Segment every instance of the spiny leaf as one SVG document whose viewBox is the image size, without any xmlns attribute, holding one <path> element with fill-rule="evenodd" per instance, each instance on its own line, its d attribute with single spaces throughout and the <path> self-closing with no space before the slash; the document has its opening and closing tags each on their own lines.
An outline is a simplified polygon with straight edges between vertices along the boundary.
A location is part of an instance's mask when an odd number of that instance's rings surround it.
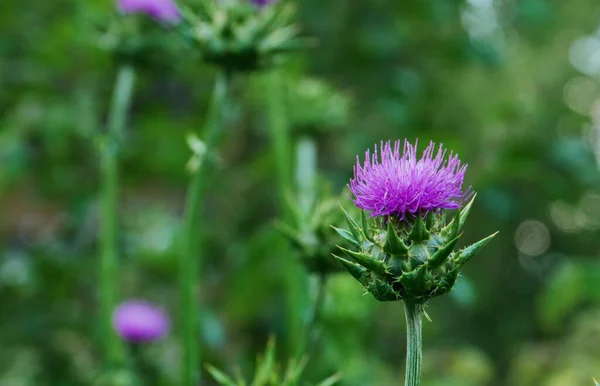
<svg viewBox="0 0 600 386">
<path fill-rule="evenodd" d="M 359 248 L 360 244 L 354 237 L 352 233 L 344 229 L 338 228 L 332 225 L 331 224 L 331 228 L 332 228 L 342 237 L 348 241 L 355 246 Z"/>
<path fill-rule="evenodd" d="M 340 203 L 340 207 L 344 214 L 347 223 L 350 229 L 350 231 L 356 240 L 360 243 L 362 240 L 361 233 L 362 233 L 358 225 L 352 218 L 344 209 Z"/>
<path fill-rule="evenodd" d="M 358 264 L 370 270 L 380 274 L 386 274 L 386 266 L 384 262 L 366 254 L 361 253 L 346 249 L 340 246 L 338 246 L 341 250 L 354 260 Z"/>
<path fill-rule="evenodd" d="M 428 261 L 429 266 L 432 268 L 437 268 L 443 264 L 447 259 L 450 254 L 454 248 L 460 236 L 457 236 L 452 240 L 445 245 L 440 248 L 432 255 Z"/>
<path fill-rule="evenodd" d="M 383 247 L 384 252 L 393 255 L 406 255 L 409 251 L 408 247 L 404 243 L 399 237 L 393 225 L 391 220 L 388 220 L 386 241 Z"/>
<path fill-rule="evenodd" d="M 457 269 L 453 269 L 447 272 L 440 280 L 437 286 L 437 289 L 435 295 L 438 296 L 446 293 L 450 291 L 456 282 L 459 272 L 458 267 Z"/>
<path fill-rule="evenodd" d="M 456 210 L 453 218 L 449 224 L 448 224 L 442 229 L 441 234 L 444 240 L 450 240 L 454 238 L 459 235 L 460 229 L 460 211 Z"/>
<path fill-rule="evenodd" d="M 338 260 L 344 267 L 354 278 L 362 283 L 363 277 L 367 270 L 357 264 L 334 254 L 331 255 Z"/>
<path fill-rule="evenodd" d="M 367 239 L 368 240 L 375 244 L 375 240 L 374 239 L 371 235 L 369 229 L 368 221 L 364 210 L 361 210 L 361 216 L 362 230 L 364 234 Z"/>
<path fill-rule="evenodd" d="M 457 255 L 456 260 L 459 267 L 468 261 L 468 260 L 476 254 L 496 236 L 499 232 L 495 232 L 495 233 L 467 247 L 460 250 Z"/>
<path fill-rule="evenodd" d="M 475 193 L 469 202 L 464 208 L 460 210 L 460 214 L 459 231 L 463 228 L 471 209 L 477 194 Z"/>
<path fill-rule="evenodd" d="M 423 241 L 429 239 L 430 235 L 426 228 L 421 214 L 419 213 L 410 233 L 409 236 L 410 239 L 417 242 Z"/>
<path fill-rule="evenodd" d="M 409 293 L 416 293 L 421 292 L 426 289 L 431 283 L 427 283 L 426 277 L 427 269 L 427 265 L 421 265 L 416 269 L 412 271 L 404 273 L 398 280 L 405 288 Z"/>
</svg>

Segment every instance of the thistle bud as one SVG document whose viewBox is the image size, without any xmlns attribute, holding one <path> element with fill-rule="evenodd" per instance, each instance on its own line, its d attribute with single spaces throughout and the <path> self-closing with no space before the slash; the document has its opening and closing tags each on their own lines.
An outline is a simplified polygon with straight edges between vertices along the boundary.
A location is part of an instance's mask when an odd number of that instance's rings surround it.
<svg viewBox="0 0 600 386">
<path fill-rule="evenodd" d="M 354 238 L 346 231 L 337 227 L 342 225 L 344 220 L 339 210 L 338 197 L 330 197 L 314 204 L 308 211 L 300 211 L 298 202 L 291 198 L 286 199 L 286 203 L 292 216 L 292 224 L 280 222 L 276 224 L 278 229 L 288 240 L 297 251 L 301 261 L 310 272 L 324 275 L 342 270 L 342 268 L 331 256 L 340 245 L 350 248 L 349 241 Z"/>
<path fill-rule="evenodd" d="M 283 54 L 300 48 L 304 45 L 298 36 L 298 27 L 293 24 L 295 9 L 292 5 L 279 2 L 236 0 L 207 0 L 199 3 L 196 8 L 188 8 L 183 11 L 184 20 L 183 29 L 183 34 L 198 50 L 204 61 L 214 64 L 229 72 L 258 70 L 273 65 Z"/>
<path fill-rule="evenodd" d="M 491 235 L 470 246 L 459 250 L 455 248 L 475 198 L 470 189 L 462 190 L 462 184 L 466 168 L 452 152 L 446 158 L 446 151 L 441 144 L 436 154 L 433 142 L 426 148 L 421 159 L 417 159 L 417 145 L 413 146 L 405 141 L 402 154 L 400 140 L 392 146 L 390 142 L 382 143 L 379 155 L 377 147 L 372 155 L 367 151 L 364 164 L 357 163 L 349 187 L 354 196 L 353 203 L 363 211 L 359 222 L 346 214 L 349 230 L 339 230 L 340 235 L 347 237 L 354 248 L 339 248 L 345 256 L 335 256 L 351 275 L 355 278 L 379 301 L 409 300 L 421 305 L 431 298 L 449 292 L 457 280 L 461 266 L 482 249 L 496 234 Z"/>
</svg>

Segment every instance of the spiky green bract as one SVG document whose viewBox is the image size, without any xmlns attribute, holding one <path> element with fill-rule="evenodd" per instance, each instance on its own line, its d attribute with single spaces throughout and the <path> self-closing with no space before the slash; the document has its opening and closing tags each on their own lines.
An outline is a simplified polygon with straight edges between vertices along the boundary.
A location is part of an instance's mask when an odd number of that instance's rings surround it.
<svg viewBox="0 0 600 386">
<path fill-rule="evenodd" d="M 198 52 L 204 61 L 215 64 L 227 71 L 251 71 L 265 68 L 275 64 L 286 53 L 297 50 L 306 46 L 306 42 L 298 37 L 299 28 L 293 23 L 295 11 L 294 6 L 286 2 L 278 2 L 262 8 L 258 8 L 247 0 L 232 0 L 228 1 L 214 0 L 207 0 L 195 3 L 195 8 L 182 8 L 183 20 L 181 31 L 184 36 Z"/>
<path fill-rule="evenodd" d="M 282 366 L 277 363 L 275 357 L 275 339 L 271 338 L 268 343 L 264 355 L 257 360 L 257 364 L 253 378 L 249 382 L 244 379 L 239 372 L 235 374 L 235 377 L 231 377 L 220 370 L 210 365 L 206 366 L 207 370 L 219 385 L 226 386 L 299 386 L 301 383 L 301 379 L 307 363 L 306 357 L 299 359 L 292 359 L 287 363 L 287 367 Z M 316 386 L 333 386 L 341 380 L 341 374 L 335 374 L 316 384 Z"/>
<path fill-rule="evenodd" d="M 297 251 L 302 262 L 310 272 L 324 275 L 342 270 L 341 266 L 330 256 L 337 251 L 338 245 L 348 249 L 357 248 L 361 245 L 356 240 L 357 234 L 342 228 L 345 224 L 345 216 L 339 209 L 339 196 L 324 198 L 314 203 L 310 209 L 306 211 L 301 210 L 298 201 L 289 195 L 286 199 L 286 204 L 291 214 L 291 224 L 277 222 L 275 226 L 286 238 Z M 351 218 L 347 214 L 346 218 Z"/>
<path fill-rule="evenodd" d="M 465 207 L 458 209 L 450 222 L 446 223 L 444 212 L 430 212 L 425 216 L 419 213 L 416 218 L 410 219 L 406 217 L 402 219 L 395 216 L 384 216 L 369 218 L 363 213 L 360 225 L 344 211 L 349 230 L 339 229 L 338 232 L 349 242 L 350 247 L 339 247 L 346 257 L 334 256 L 348 272 L 364 286 L 377 300 L 386 301 L 407 300 L 416 304 L 422 304 L 431 298 L 449 292 L 457 280 L 461 266 L 482 249 L 496 234 L 491 235 L 465 248 L 453 251 L 462 234 L 462 230 L 475 197 Z"/>
</svg>

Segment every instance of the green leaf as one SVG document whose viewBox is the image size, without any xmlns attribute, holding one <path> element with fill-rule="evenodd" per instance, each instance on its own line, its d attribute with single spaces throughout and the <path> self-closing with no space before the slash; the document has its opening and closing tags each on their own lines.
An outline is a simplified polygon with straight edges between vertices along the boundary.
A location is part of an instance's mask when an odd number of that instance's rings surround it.
<svg viewBox="0 0 600 386">
<path fill-rule="evenodd" d="M 416 242 L 427 240 L 430 238 L 430 235 L 426 228 L 421 214 L 419 213 L 410 233 L 409 236 L 410 239 Z"/>
<path fill-rule="evenodd" d="M 357 280 L 362 283 L 363 277 L 363 276 L 367 271 L 366 269 L 362 267 L 355 263 L 333 254 L 332 256 L 337 259 L 352 276 Z"/>
<path fill-rule="evenodd" d="M 385 274 L 387 270 L 384 262 L 373 257 L 369 255 L 354 251 L 346 249 L 342 247 L 338 246 L 341 250 L 354 260 L 358 264 L 370 270 L 379 274 Z"/>
<path fill-rule="evenodd" d="M 237 386 L 237 384 L 227 375 L 218 369 L 210 365 L 206 365 L 205 367 L 210 374 L 215 380 L 215 381 L 224 386 Z"/>
<path fill-rule="evenodd" d="M 452 240 L 445 245 L 440 248 L 429 258 L 428 263 L 431 268 L 437 268 L 443 264 L 447 259 L 450 254 L 453 250 L 460 237 L 459 235 Z"/>
<path fill-rule="evenodd" d="M 600 383 L 594 378 L 593 378 L 595 385 L 596 386 L 600 386 Z"/>
<path fill-rule="evenodd" d="M 344 229 L 338 228 L 332 225 L 330 226 L 342 237 L 357 247 L 359 247 L 360 243 L 355 239 L 352 233 Z"/>
<path fill-rule="evenodd" d="M 265 355 L 263 359 L 258 361 L 257 367 L 252 385 L 259 386 L 267 384 L 272 376 L 272 375 L 275 370 L 275 337 L 270 337 L 266 347 Z"/>
<path fill-rule="evenodd" d="M 390 219 L 388 220 L 386 241 L 383 247 L 384 252 L 393 255 L 407 255 L 409 251 L 408 247 L 404 243 L 399 237 Z"/>
<path fill-rule="evenodd" d="M 495 232 L 495 233 L 467 247 L 462 249 L 457 253 L 456 260 L 459 267 L 465 263 L 472 257 L 475 255 L 493 239 L 499 232 Z"/>
<path fill-rule="evenodd" d="M 343 377 L 341 373 L 337 373 L 332 375 L 324 380 L 318 383 L 316 386 L 332 386 L 339 382 Z"/>
</svg>

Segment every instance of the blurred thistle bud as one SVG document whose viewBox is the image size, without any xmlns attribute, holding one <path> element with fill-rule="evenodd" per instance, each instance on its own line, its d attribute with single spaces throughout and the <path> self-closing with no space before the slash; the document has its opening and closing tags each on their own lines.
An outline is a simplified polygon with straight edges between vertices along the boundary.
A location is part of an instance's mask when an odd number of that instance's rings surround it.
<svg viewBox="0 0 600 386">
<path fill-rule="evenodd" d="M 292 125 L 302 134 L 313 135 L 321 131 L 345 127 L 349 121 L 350 112 L 352 107 L 352 99 L 346 94 L 337 90 L 333 87 L 325 82 L 317 79 L 308 78 L 294 79 L 292 78 L 288 80 L 287 104 Z"/>
<path fill-rule="evenodd" d="M 173 61 L 169 59 L 169 53 L 181 48 L 181 38 L 175 34 L 174 26 L 181 22 L 181 15 L 177 4 L 172 0 L 117 0 L 113 11 L 109 13 L 104 13 L 89 6 L 80 6 L 81 21 L 86 23 L 84 30 L 89 30 L 90 34 L 82 34 L 82 38 L 93 43 L 97 47 L 113 54 L 119 63 L 126 62 L 141 67 L 150 65 L 155 66 L 171 66 Z"/>
<path fill-rule="evenodd" d="M 206 366 L 207 370 L 219 385 L 227 386 L 232 385 L 244 385 L 249 384 L 259 386 L 278 386 L 282 385 L 291 386 L 298 386 L 302 384 L 301 379 L 308 362 L 306 356 L 299 359 L 291 359 L 287 362 L 287 366 L 283 366 L 277 363 L 276 359 L 275 344 L 275 338 L 271 337 L 268 342 L 264 355 L 258 358 L 253 379 L 249 382 L 244 381 L 240 373 L 236 374 L 235 379 L 229 376 L 217 368 L 210 365 Z M 341 379 L 341 374 L 335 374 L 316 384 L 316 386 L 332 386 L 338 383 Z"/>
<path fill-rule="evenodd" d="M 169 319 L 165 312 L 159 308 L 148 302 L 140 300 L 131 300 L 125 302 L 118 306 L 113 315 L 113 326 L 118 335 L 124 340 L 133 343 L 145 343 L 155 341 L 165 336 L 169 330 Z"/>
<path fill-rule="evenodd" d="M 403 152 L 401 140 L 392 145 L 389 141 L 371 154 L 367 151 L 363 165 L 359 160 L 354 168 L 354 177 L 350 182 L 349 187 L 354 196 L 354 204 L 363 211 L 359 222 L 344 212 L 350 230 L 338 230 L 339 234 L 352 244 L 352 248 L 339 247 L 348 258 L 335 256 L 349 272 L 355 278 L 379 301 L 407 300 L 419 304 L 450 291 L 456 282 L 461 266 L 482 249 L 496 234 L 491 235 L 468 247 L 454 251 L 475 197 L 470 188 L 463 191 L 462 186 L 466 168 L 452 152 L 446 157 L 447 152 L 441 144 L 436 153 L 434 144 L 430 143 L 421 158 L 417 160 L 417 143 L 413 146 L 405 140 Z M 446 223 L 446 210 L 454 210 L 453 220 Z M 370 212 L 369 219 L 364 211 Z"/>
<path fill-rule="evenodd" d="M 276 64 L 283 54 L 300 49 L 306 45 L 303 39 L 298 37 L 298 28 L 293 22 L 296 7 L 284 1 L 216 0 L 206 0 L 197 3 L 194 7 L 183 9 L 184 22 L 182 26 L 182 31 L 185 37 L 195 46 L 204 61 L 217 65 L 228 72 L 239 71 L 250 71 L 262 69 Z"/>
<path fill-rule="evenodd" d="M 124 14 L 136 14 L 134 13 L 144 14 L 151 17 L 159 22 L 170 23 L 175 23 L 179 21 L 181 17 L 177 6 L 173 0 L 117 0 L 117 8 Z"/>
<path fill-rule="evenodd" d="M 279 0 L 250 0 L 251 3 L 257 5 L 255 6 L 261 7 L 266 6 Z"/>
<path fill-rule="evenodd" d="M 342 268 L 331 256 L 337 249 L 339 245 L 350 246 L 334 229 L 331 224 L 341 226 L 344 220 L 339 208 L 340 197 L 331 197 L 317 201 L 306 210 L 301 210 L 300 201 L 289 195 L 285 203 L 291 214 L 291 225 L 279 221 L 276 225 L 277 229 L 283 234 L 297 251 L 302 262 L 310 272 L 325 275 L 342 270 Z"/>
</svg>

